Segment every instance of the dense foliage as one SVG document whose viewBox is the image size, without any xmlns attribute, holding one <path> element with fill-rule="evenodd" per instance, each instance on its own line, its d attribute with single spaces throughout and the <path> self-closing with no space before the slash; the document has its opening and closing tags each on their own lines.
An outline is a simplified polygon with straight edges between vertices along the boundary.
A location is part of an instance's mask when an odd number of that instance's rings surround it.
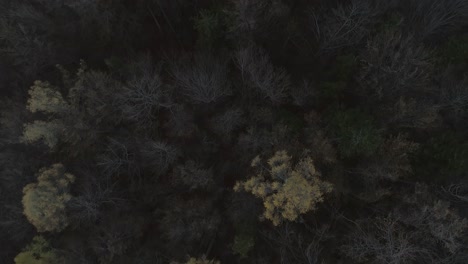
<svg viewBox="0 0 468 264">
<path fill-rule="evenodd" d="M 468 0 L 148 0 L 0 0 L 0 263 L 126 264 L 131 263 L 204 263 L 208 264 L 251 263 L 289 263 L 464 264 L 468 262 Z"/>
</svg>

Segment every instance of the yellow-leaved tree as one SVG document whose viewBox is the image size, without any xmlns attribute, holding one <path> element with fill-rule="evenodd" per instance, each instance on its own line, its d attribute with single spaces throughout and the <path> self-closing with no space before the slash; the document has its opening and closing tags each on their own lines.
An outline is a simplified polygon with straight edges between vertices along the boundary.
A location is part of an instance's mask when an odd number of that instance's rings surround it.
<svg viewBox="0 0 468 264">
<path fill-rule="evenodd" d="M 23 134 L 21 138 L 22 142 L 29 144 L 42 142 L 53 151 L 68 151 L 70 155 L 78 155 L 81 149 L 85 149 L 96 140 L 96 129 L 97 123 L 102 122 L 102 118 L 99 113 L 107 113 L 102 94 L 98 95 L 95 92 L 100 89 L 105 90 L 110 86 L 118 86 L 105 75 L 94 72 L 87 72 L 86 64 L 82 61 L 80 67 L 75 75 L 71 76 L 71 74 L 60 66 L 58 66 L 62 73 L 64 88 L 57 87 L 47 82 L 36 80 L 29 90 L 29 97 L 26 108 L 34 115 L 34 120 L 24 124 Z M 63 94 L 61 90 L 67 91 Z M 114 101 L 110 99 L 107 101 Z"/>
<path fill-rule="evenodd" d="M 48 168 L 42 168 L 37 179 L 37 183 L 31 183 L 25 186 L 23 190 L 24 195 L 22 201 L 24 208 L 24 213 L 31 224 L 35 226 L 38 232 L 44 232 L 48 231 L 53 232 L 58 232 L 63 230 L 68 224 L 68 220 L 66 214 L 66 204 L 72 197 L 69 192 L 71 183 L 74 183 L 74 176 L 68 173 L 65 173 L 65 167 L 61 164 L 55 164 Z"/>
<path fill-rule="evenodd" d="M 48 147 L 53 148 L 58 143 L 58 139 L 64 130 L 64 126 L 59 117 L 69 115 L 72 110 L 71 106 L 67 103 L 61 94 L 47 82 L 35 81 L 29 92 L 30 97 L 26 108 L 33 113 L 39 112 L 52 117 L 51 119 L 46 121 L 40 120 L 36 120 L 32 123 L 25 124 L 23 136 L 22 138 L 23 142 L 30 143 L 42 140 L 46 143 Z"/>
<path fill-rule="evenodd" d="M 294 165 L 291 161 L 292 157 L 288 155 L 286 151 L 277 151 L 267 162 L 267 164 L 263 164 L 262 160 L 258 156 L 253 160 L 251 166 L 259 170 L 258 174 L 243 182 L 238 182 L 233 189 L 236 191 L 244 191 L 249 192 L 263 200 L 265 209 L 263 217 L 271 221 L 276 226 L 280 225 L 283 221 L 295 221 L 300 215 L 316 209 L 317 204 L 323 201 L 325 194 L 332 191 L 332 184 L 320 179 L 320 174 L 315 167 L 312 158 L 308 157 L 301 160 Z"/>
</svg>

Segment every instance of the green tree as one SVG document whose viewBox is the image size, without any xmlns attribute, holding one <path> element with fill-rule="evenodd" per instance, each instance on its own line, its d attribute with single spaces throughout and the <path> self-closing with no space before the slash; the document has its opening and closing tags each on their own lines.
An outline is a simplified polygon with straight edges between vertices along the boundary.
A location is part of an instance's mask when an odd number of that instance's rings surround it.
<svg viewBox="0 0 468 264">
<path fill-rule="evenodd" d="M 66 204 L 72 197 L 69 192 L 71 183 L 74 183 L 74 176 L 68 173 L 65 173 L 65 167 L 61 164 L 55 164 L 48 168 L 44 168 L 39 172 L 38 181 L 37 183 L 31 183 L 25 186 L 23 190 L 24 195 L 22 200 L 24 208 L 24 213 L 31 224 L 32 224 L 36 227 L 38 232 L 54 231 L 58 232 L 64 229 L 68 224 L 68 220 L 66 214 Z"/>
<path fill-rule="evenodd" d="M 27 246 L 23 251 L 16 256 L 14 260 L 16 264 L 47 264 L 64 263 L 54 250 L 50 248 L 48 241 L 41 236 L 37 236 L 33 238 L 32 243 Z"/>
<path fill-rule="evenodd" d="M 236 191 L 247 191 L 260 198 L 264 201 L 265 211 L 263 217 L 272 221 L 273 225 L 278 226 L 284 221 L 294 221 L 302 214 L 315 210 L 318 203 L 323 201 L 324 195 L 332 191 L 332 184 L 321 180 L 320 174 L 316 169 L 312 159 L 308 157 L 300 161 L 294 166 L 291 163 L 291 158 L 286 151 L 277 151 L 267 162 L 268 166 L 264 166 L 258 156 L 252 161 L 252 166 L 259 169 L 259 173 L 253 177 L 244 182 L 238 182 L 233 189 Z"/>
</svg>

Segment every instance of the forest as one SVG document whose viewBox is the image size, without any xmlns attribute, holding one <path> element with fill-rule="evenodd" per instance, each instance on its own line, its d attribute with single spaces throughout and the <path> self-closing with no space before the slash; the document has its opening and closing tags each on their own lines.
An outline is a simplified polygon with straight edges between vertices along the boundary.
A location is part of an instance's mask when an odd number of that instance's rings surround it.
<svg viewBox="0 0 468 264">
<path fill-rule="evenodd" d="M 32 0 L 0 0 L 0 264 L 405 264 L 468 264 L 468 0 Z"/>
</svg>

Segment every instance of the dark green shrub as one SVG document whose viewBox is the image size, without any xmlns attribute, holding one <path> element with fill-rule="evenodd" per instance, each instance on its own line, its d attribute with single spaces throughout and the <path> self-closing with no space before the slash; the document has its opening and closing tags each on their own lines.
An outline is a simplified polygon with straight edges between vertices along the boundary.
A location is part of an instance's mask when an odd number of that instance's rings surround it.
<svg viewBox="0 0 468 264">
<path fill-rule="evenodd" d="M 333 112 L 330 117 L 330 126 L 331 132 L 335 135 L 338 145 L 339 151 L 343 157 L 347 158 L 355 156 L 368 156 L 374 154 L 382 141 L 381 135 L 375 126 L 371 116 L 368 115 L 357 109 L 341 110 Z"/>
<path fill-rule="evenodd" d="M 448 132 L 441 135 L 431 138 L 427 143 L 423 145 L 415 162 L 415 169 L 418 173 L 417 175 L 424 176 L 422 177 L 438 180 L 451 179 L 461 177 L 467 173 L 468 169 L 468 141 L 463 138 L 461 134 L 453 132 Z"/>
<path fill-rule="evenodd" d="M 295 113 L 283 108 L 281 108 L 276 111 L 276 117 L 278 122 L 283 124 L 287 126 L 294 133 L 300 133 L 305 126 L 305 122 L 300 116 Z"/>
<path fill-rule="evenodd" d="M 320 86 L 321 98 L 327 100 L 338 99 L 340 94 L 342 94 L 345 90 L 346 86 L 346 82 L 340 81 L 332 81 L 328 82 L 322 82 Z"/>
<path fill-rule="evenodd" d="M 236 235 L 234 239 L 234 243 L 232 247 L 233 252 L 237 254 L 242 258 L 243 258 L 247 257 L 248 253 L 252 250 L 255 244 L 254 238 L 252 235 L 248 234 L 241 233 L 241 234 Z"/>
<path fill-rule="evenodd" d="M 352 54 L 348 54 L 346 55 L 338 56 L 335 61 L 333 67 L 324 73 L 326 79 L 320 83 L 319 90 L 320 88 L 320 95 L 321 99 L 328 101 L 329 100 L 338 100 L 339 97 L 343 95 L 349 83 L 352 79 L 353 75 L 358 68 L 358 61 L 356 56 Z"/>
<path fill-rule="evenodd" d="M 459 64 L 468 61 L 468 36 L 453 36 L 444 44 L 439 53 L 440 59 L 443 63 L 452 64 Z"/>
<path fill-rule="evenodd" d="M 377 25 L 377 32 L 393 31 L 398 29 L 401 25 L 404 19 L 400 13 L 396 12 L 392 13 L 390 13 L 381 23 Z"/>
<path fill-rule="evenodd" d="M 223 22 L 218 12 L 211 10 L 201 10 L 197 17 L 194 20 L 194 27 L 198 34 L 198 45 L 209 48 L 214 46 L 222 39 L 223 35 Z"/>
<path fill-rule="evenodd" d="M 331 71 L 332 76 L 336 79 L 342 81 L 348 81 L 351 79 L 352 75 L 356 70 L 359 64 L 358 65 L 359 62 L 356 56 L 352 54 L 347 54 L 345 55 L 337 56 L 335 64 L 332 70 Z"/>
</svg>

